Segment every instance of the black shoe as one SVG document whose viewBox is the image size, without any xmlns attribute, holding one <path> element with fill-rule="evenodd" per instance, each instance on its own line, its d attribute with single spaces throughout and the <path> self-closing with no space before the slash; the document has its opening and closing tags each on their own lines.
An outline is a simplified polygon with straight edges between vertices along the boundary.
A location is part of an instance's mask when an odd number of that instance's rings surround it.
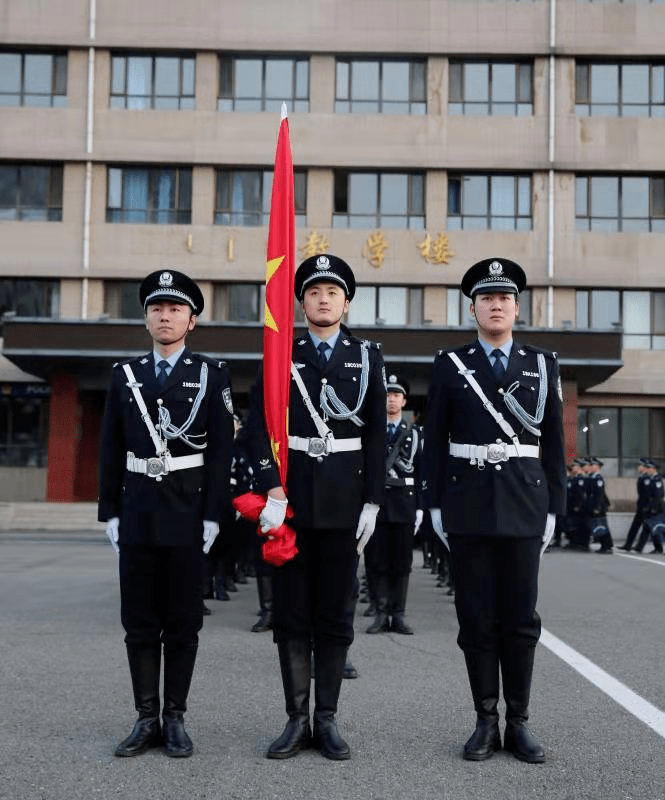
<svg viewBox="0 0 665 800">
<path fill-rule="evenodd" d="M 366 617 L 372 617 L 376 616 L 377 611 L 376 610 L 376 606 L 372 603 L 370 602 L 367 609 L 363 612 L 363 616 Z"/>
<path fill-rule="evenodd" d="M 622 551 L 629 552 L 631 548 L 624 545 L 620 546 L 617 549 Z"/>
<path fill-rule="evenodd" d="M 374 622 L 367 628 L 366 633 L 370 634 L 374 634 L 389 631 L 389 621 L 387 615 L 384 613 L 377 613 Z"/>
<path fill-rule="evenodd" d="M 266 632 L 272 630 L 272 612 L 268 611 L 263 611 L 258 621 L 251 627 L 251 632 Z"/>
<path fill-rule="evenodd" d="M 142 754 L 151 748 L 159 747 L 163 744 L 163 740 L 159 717 L 144 717 L 137 720 L 132 731 L 129 736 L 118 745 L 114 753 L 116 757 L 130 757 L 137 756 Z"/>
<path fill-rule="evenodd" d="M 215 581 L 214 594 L 214 598 L 221 601 L 229 601 L 230 599 L 225 587 L 225 583 L 223 578 L 216 578 Z"/>
<path fill-rule="evenodd" d="M 414 633 L 413 629 L 406 623 L 402 614 L 394 614 L 392 617 L 392 621 L 390 627 L 390 631 L 396 633 L 404 635 L 413 635 Z"/>
<path fill-rule="evenodd" d="M 327 758 L 333 760 L 348 760 L 350 757 L 350 750 L 348 744 L 343 740 L 338 731 L 335 719 L 325 719 L 323 720 L 315 720 L 313 740 L 313 745 Z"/>
<path fill-rule="evenodd" d="M 203 616 L 207 616 L 212 614 L 211 609 L 204 604 L 206 603 L 202 603 L 202 612 Z"/>
<path fill-rule="evenodd" d="M 185 730 L 183 718 L 181 714 L 164 716 L 163 721 L 165 752 L 167 756 L 177 758 L 182 758 L 191 756 L 193 752 L 193 745 L 189 736 Z"/>
<path fill-rule="evenodd" d="M 601 547 L 600 549 L 596 551 L 597 553 L 606 554 L 613 554 L 613 548 L 611 547 Z"/>
<path fill-rule="evenodd" d="M 344 667 L 343 674 L 343 679 L 354 679 L 358 677 L 358 673 L 356 669 L 347 657 Z"/>
<path fill-rule="evenodd" d="M 517 759 L 530 763 L 543 763 L 545 760 L 545 754 L 542 747 L 526 723 L 522 721 L 507 721 L 504 739 L 504 749 L 514 755 Z"/>
<path fill-rule="evenodd" d="M 238 592 L 238 589 L 234 581 L 229 577 L 227 577 L 225 581 L 225 587 L 228 592 Z"/>
<path fill-rule="evenodd" d="M 489 719 L 483 718 L 478 718 L 475 730 L 464 746 L 463 756 L 464 760 L 479 761 L 487 760 L 492 757 L 495 752 L 501 749 L 501 741 L 498 723 L 498 719 L 494 717 Z"/>
<path fill-rule="evenodd" d="M 271 743 L 265 757 L 272 759 L 287 759 L 295 756 L 299 752 L 310 747 L 312 737 L 309 719 L 308 717 L 296 717 L 288 721 L 281 735 Z"/>
</svg>

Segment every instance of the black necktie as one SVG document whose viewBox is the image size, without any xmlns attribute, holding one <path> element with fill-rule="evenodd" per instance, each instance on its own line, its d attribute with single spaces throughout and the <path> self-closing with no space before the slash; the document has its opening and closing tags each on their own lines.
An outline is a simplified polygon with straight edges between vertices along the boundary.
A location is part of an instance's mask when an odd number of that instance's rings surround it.
<svg viewBox="0 0 665 800">
<path fill-rule="evenodd" d="M 163 386 L 168 376 L 167 369 L 170 366 L 168 361 L 162 360 L 157 363 L 158 371 L 157 375 L 157 379 L 160 385 Z"/>
<path fill-rule="evenodd" d="M 394 423 L 389 423 L 388 426 L 388 439 L 391 444 L 395 439 L 396 427 Z"/>
<path fill-rule="evenodd" d="M 495 349 L 490 353 L 495 359 L 493 366 L 494 373 L 499 381 L 502 381 L 505 375 L 506 370 L 503 364 L 502 357 L 503 354 L 501 350 Z"/>
<path fill-rule="evenodd" d="M 327 351 L 329 350 L 329 346 L 326 342 L 322 342 L 317 346 L 319 367 L 322 369 L 324 368 L 327 362 Z"/>
</svg>

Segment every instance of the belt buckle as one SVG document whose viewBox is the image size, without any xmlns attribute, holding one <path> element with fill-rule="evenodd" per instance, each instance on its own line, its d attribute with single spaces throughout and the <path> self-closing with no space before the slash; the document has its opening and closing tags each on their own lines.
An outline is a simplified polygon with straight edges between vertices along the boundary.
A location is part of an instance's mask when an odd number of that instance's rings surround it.
<svg viewBox="0 0 665 800">
<path fill-rule="evenodd" d="M 498 442 L 487 445 L 487 461 L 492 464 L 508 460 L 506 449 L 506 444 L 502 442 Z"/>
<path fill-rule="evenodd" d="M 308 448 L 307 452 L 310 457 L 317 457 L 327 455 L 326 443 L 324 439 L 317 437 L 311 437 L 308 441 Z"/>
<path fill-rule="evenodd" d="M 164 475 L 167 471 L 164 459 L 159 457 L 153 457 L 146 460 L 147 475 L 154 478 Z"/>
</svg>

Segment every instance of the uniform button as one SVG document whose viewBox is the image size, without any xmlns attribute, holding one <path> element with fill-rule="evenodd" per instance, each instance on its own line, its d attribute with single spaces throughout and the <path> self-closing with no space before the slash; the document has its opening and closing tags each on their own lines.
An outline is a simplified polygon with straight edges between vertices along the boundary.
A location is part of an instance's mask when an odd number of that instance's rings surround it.
<svg viewBox="0 0 665 800">
<path fill-rule="evenodd" d="M 495 465 L 495 469 L 498 471 L 500 471 L 502 468 L 500 464 L 496 464 L 498 465 Z"/>
<path fill-rule="evenodd" d="M 541 481 L 539 478 L 536 482 L 536 485 L 540 486 L 541 482 Z"/>
<path fill-rule="evenodd" d="M 320 463 L 323 462 L 323 456 L 318 456 L 316 460 Z"/>
</svg>

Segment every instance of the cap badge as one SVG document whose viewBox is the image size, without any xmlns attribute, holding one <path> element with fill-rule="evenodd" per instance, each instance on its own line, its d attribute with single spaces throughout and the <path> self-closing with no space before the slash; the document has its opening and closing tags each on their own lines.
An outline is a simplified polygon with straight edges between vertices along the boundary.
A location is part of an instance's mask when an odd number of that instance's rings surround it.
<svg viewBox="0 0 665 800">
<path fill-rule="evenodd" d="M 502 264 L 498 261 L 492 261 L 489 266 L 489 274 L 494 277 L 503 274 L 503 268 Z"/>
<path fill-rule="evenodd" d="M 316 270 L 326 270 L 330 268 L 330 264 L 329 260 L 327 256 L 318 256 L 316 264 Z"/>
<path fill-rule="evenodd" d="M 170 287 L 173 283 L 173 276 L 168 272 L 162 272 L 159 277 L 159 286 L 163 288 Z"/>
<path fill-rule="evenodd" d="M 397 377 L 394 375 L 390 375 L 388 379 L 389 382 L 392 383 L 396 383 L 397 381 Z"/>
</svg>

